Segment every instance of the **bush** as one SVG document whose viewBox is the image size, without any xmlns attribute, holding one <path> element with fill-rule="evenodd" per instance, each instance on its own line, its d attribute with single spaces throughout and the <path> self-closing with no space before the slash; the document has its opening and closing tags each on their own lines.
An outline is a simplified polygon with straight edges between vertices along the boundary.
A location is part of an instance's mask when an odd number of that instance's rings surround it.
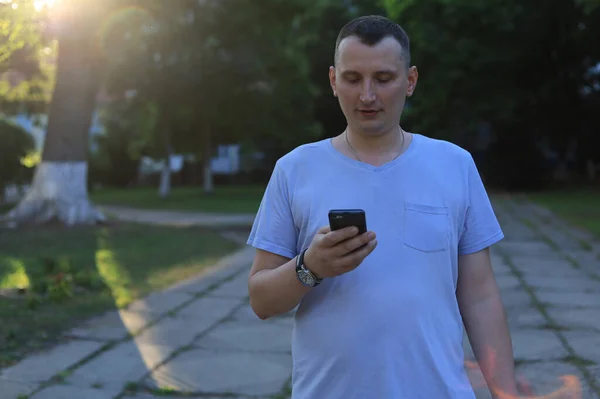
<svg viewBox="0 0 600 399">
<path fill-rule="evenodd" d="M 548 182 L 550 171 L 549 164 L 536 144 L 535 139 L 523 134 L 506 134 L 499 138 L 498 142 L 493 145 L 490 149 L 485 169 L 483 172 L 487 177 L 486 181 L 489 185 L 500 189 L 522 191 L 536 190 L 544 188 Z"/>
<path fill-rule="evenodd" d="M 31 179 L 32 173 L 32 168 L 25 166 L 23 160 L 31 155 L 35 150 L 35 142 L 32 136 L 22 127 L 6 119 L 0 119 L 0 200 L 2 199 L 6 187 L 11 184 L 22 184 L 27 182 Z"/>
</svg>

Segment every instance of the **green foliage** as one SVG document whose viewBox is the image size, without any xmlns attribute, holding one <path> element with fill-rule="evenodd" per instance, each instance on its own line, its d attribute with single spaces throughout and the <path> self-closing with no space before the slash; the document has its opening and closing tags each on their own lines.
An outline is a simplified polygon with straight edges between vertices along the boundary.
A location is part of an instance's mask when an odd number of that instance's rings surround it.
<svg viewBox="0 0 600 399">
<path fill-rule="evenodd" d="M 30 155 L 35 149 L 35 143 L 33 137 L 24 129 L 20 126 L 6 119 L 0 118 L 0 200 L 6 187 L 10 183 L 19 184 L 26 183 L 31 176 L 31 170 L 23 164 L 23 159 Z"/>
<path fill-rule="evenodd" d="M 585 124 L 591 121 L 588 104 L 591 98 L 581 96 L 581 90 L 586 84 L 588 68 L 600 61 L 600 52 L 593 42 L 599 36 L 600 16 L 596 1 L 539 2 L 535 1 L 500 1 L 434 0 L 425 2 L 410 0 L 382 0 L 389 14 L 405 28 L 410 37 L 413 63 L 418 66 L 420 78 L 415 96 L 410 99 L 409 107 L 404 116 L 404 123 L 409 129 L 457 142 L 468 147 L 475 141 L 476 128 L 481 121 L 488 121 L 492 126 L 496 137 L 495 164 L 511 169 L 494 174 L 515 177 L 507 179 L 526 183 L 543 178 L 546 162 L 539 150 L 543 141 L 564 160 L 570 146 L 579 141 L 580 148 L 586 148 Z M 512 152 L 516 147 L 523 151 L 523 156 L 514 157 Z"/>
<path fill-rule="evenodd" d="M 17 106 L 24 102 L 36 111 L 43 110 L 50 96 L 53 80 L 54 69 L 52 60 L 57 45 L 48 34 L 48 14 L 46 9 L 35 9 L 35 0 L 15 0 L 11 2 L 0 2 L 0 101 L 5 112 L 17 112 Z"/>
<path fill-rule="evenodd" d="M 288 1 L 274 0 L 258 3 L 248 0 L 229 0 L 216 2 L 185 1 L 174 3 L 148 1 L 139 9 L 113 20 L 110 31 L 110 40 L 118 45 L 111 46 L 108 86 L 112 92 L 118 95 L 135 88 L 137 101 L 155 103 L 159 111 L 158 128 L 149 139 L 155 146 L 164 148 L 167 142 L 176 150 L 201 154 L 208 135 L 212 136 L 212 145 L 237 141 L 254 141 L 258 138 L 275 137 L 293 145 L 304 138 L 317 136 L 320 129 L 313 123 L 312 108 L 315 92 L 308 75 L 310 63 L 305 51 L 307 44 L 319 39 L 313 30 L 314 5 L 298 0 Z"/>
<path fill-rule="evenodd" d="M 328 76 L 329 67 L 333 65 L 335 44 L 339 30 L 350 20 L 361 15 L 370 15 L 374 14 L 385 15 L 385 11 L 375 2 L 368 0 L 354 0 L 351 7 L 344 1 L 321 0 L 315 9 L 311 21 L 311 26 L 304 29 L 313 33 L 316 39 L 309 42 L 303 56 L 310 64 L 310 80 L 317 89 L 317 93 L 314 102 L 314 118 L 322 128 L 321 136 L 331 137 L 340 133 L 346 126 L 346 120 L 340 108 L 337 98 L 333 96 Z"/>
<path fill-rule="evenodd" d="M 94 138 L 97 146 L 97 151 L 90 155 L 90 183 L 101 183 L 109 186 L 124 187 L 134 182 L 137 176 L 139 161 L 141 156 L 154 153 L 153 149 L 149 147 L 156 125 L 156 107 L 146 103 L 141 104 L 127 101 L 118 101 L 110 104 L 102 110 L 100 119 L 104 127 L 104 133 Z"/>
<path fill-rule="evenodd" d="M 67 256 L 59 257 L 47 257 L 39 260 L 43 267 L 30 272 L 29 278 L 30 280 L 29 293 L 31 298 L 31 306 L 37 305 L 35 298 L 46 297 L 54 302 L 61 302 L 73 297 L 77 288 L 82 288 L 88 290 L 100 290 L 106 288 L 99 274 L 91 269 L 81 269 L 74 266 L 71 258 Z"/>
</svg>

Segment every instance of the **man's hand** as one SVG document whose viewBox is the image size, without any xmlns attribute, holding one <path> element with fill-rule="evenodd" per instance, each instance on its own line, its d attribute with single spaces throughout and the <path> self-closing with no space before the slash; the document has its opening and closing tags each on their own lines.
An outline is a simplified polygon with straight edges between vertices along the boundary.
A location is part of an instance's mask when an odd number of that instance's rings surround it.
<svg viewBox="0 0 600 399">
<path fill-rule="evenodd" d="M 337 276 L 353 270 L 359 266 L 362 262 L 375 248 L 377 244 L 375 232 L 368 231 L 363 234 L 359 235 L 357 227 L 349 227 L 331 232 L 330 226 L 324 226 L 317 232 L 305 254 L 305 263 L 307 268 L 313 273 L 320 278 L 325 278 Z"/>
<path fill-rule="evenodd" d="M 526 398 L 530 397 L 532 398 L 534 397 L 534 393 L 532 388 L 528 381 L 523 378 L 519 378 L 515 379 L 517 380 L 517 390 L 521 397 Z"/>
</svg>

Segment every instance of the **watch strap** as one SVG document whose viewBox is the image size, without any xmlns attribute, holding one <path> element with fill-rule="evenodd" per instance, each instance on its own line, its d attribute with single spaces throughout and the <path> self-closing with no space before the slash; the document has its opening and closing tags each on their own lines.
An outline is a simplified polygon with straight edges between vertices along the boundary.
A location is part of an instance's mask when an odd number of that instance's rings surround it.
<svg viewBox="0 0 600 399">
<path fill-rule="evenodd" d="M 303 250 L 302 250 L 298 256 L 296 262 L 296 270 L 297 272 L 301 270 L 306 273 L 308 273 L 313 277 L 316 282 L 316 286 L 317 285 L 321 283 L 323 279 L 317 276 L 308 269 L 304 263 L 304 260 L 305 254 L 308 248 L 307 248 Z"/>
</svg>

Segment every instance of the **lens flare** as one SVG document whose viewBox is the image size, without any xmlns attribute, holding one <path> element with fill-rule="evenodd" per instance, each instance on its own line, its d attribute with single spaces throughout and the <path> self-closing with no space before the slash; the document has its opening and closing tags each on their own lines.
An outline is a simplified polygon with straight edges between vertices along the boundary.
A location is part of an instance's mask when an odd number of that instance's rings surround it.
<svg viewBox="0 0 600 399">
<path fill-rule="evenodd" d="M 562 382 L 562 386 L 554 391 L 540 395 L 536 395 L 533 391 L 532 385 L 522 376 L 517 376 L 517 387 L 519 391 L 518 395 L 511 394 L 507 393 L 496 387 L 487 386 L 478 363 L 467 359 L 464 363 L 470 378 L 472 386 L 475 390 L 487 387 L 496 398 L 501 399 L 583 399 L 581 383 L 578 377 L 573 375 L 564 375 L 556 378 Z M 494 355 L 489 356 L 490 363 L 494 364 Z M 493 374 L 493 366 L 491 369 Z"/>
</svg>

